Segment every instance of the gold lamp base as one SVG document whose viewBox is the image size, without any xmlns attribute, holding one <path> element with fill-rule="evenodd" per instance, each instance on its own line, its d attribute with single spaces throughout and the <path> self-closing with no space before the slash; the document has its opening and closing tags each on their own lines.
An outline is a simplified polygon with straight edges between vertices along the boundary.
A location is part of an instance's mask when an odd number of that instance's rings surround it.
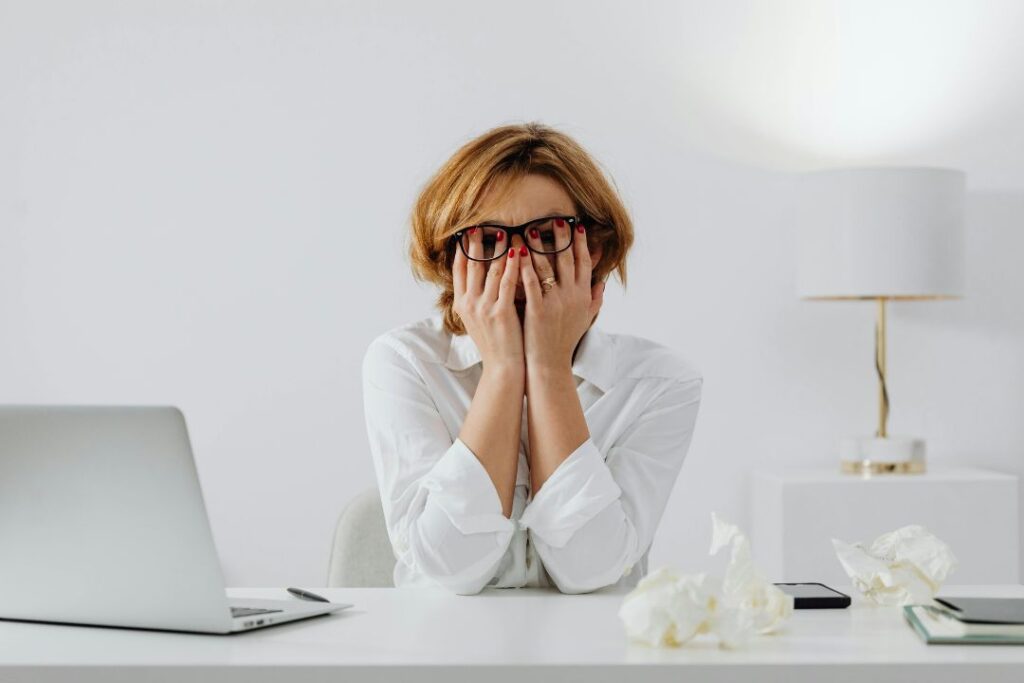
<svg viewBox="0 0 1024 683">
<path fill-rule="evenodd" d="M 887 474 L 920 474 L 926 472 L 925 440 L 908 437 L 888 436 L 890 437 L 865 437 L 845 439 L 840 446 L 840 456 L 841 472 L 848 474 L 856 474 L 864 476 Z"/>
<path fill-rule="evenodd" d="M 841 473 L 865 476 L 888 474 L 922 474 L 926 471 L 925 462 L 883 462 L 867 460 L 855 461 L 842 460 L 841 465 Z"/>
</svg>

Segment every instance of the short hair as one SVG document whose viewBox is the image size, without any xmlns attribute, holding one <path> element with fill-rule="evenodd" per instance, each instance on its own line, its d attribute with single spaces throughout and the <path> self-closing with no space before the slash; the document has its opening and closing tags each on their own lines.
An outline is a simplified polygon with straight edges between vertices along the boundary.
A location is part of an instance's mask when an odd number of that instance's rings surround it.
<svg viewBox="0 0 1024 683">
<path fill-rule="evenodd" d="M 560 183 L 573 202 L 587 229 L 589 248 L 603 247 L 602 258 L 593 266 L 592 285 L 604 280 L 614 271 L 624 288 L 627 282 L 626 257 L 634 239 L 632 222 L 620 197 L 598 165 L 582 146 L 565 134 L 537 121 L 493 128 L 465 144 L 450 157 L 424 186 L 412 210 L 408 250 L 415 280 L 435 283 L 442 289 L 435 304 L 443 315 L 444 328 L 453 335 L 466 334 L 465 326 L 453 309 L 454 297 L 453 266 L 455 247 L 450 238 L 456 231 L 482 219 L 480 200 L 493 186 L 498 202 L 506 196 L 516 181 L 529 174 L 544 175 Z"/>
</svg>

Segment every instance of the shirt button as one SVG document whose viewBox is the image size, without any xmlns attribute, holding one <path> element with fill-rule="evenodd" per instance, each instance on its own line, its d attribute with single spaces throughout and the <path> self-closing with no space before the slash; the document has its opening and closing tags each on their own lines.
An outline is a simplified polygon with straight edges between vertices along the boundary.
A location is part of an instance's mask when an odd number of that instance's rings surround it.
<svg viewBox="0 0 1024 683">
<path fill-rule="evenodd" d="M 629 575 L 633 569 L 633 565 L 629 565 L 625 568 L 624 573 L 624 575 Z"/>
</svg>

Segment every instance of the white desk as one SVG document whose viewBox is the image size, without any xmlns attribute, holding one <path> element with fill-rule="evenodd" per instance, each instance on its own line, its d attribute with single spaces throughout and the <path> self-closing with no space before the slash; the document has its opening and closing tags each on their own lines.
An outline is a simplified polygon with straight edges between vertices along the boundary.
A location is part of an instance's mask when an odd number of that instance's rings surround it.
<svg viewBox="0 0 1024 683">
<path fill-rule="evenodd" d="M 7 622 L 0 622 L 0 679 L 3 683 L 65 681 L 90 682 L 215 680 L 225 682 L 382 681 L 386 680 L 526 682 L 552 680 L 599 682 L 684 681 L 873 681 L 1024 681 L 1024 646 L 926 646 L 905 623 L 898 608 L 869 606 L 856 599 L 851 609 L 796 611 L 785 633 L 758 638 L 747 650 L 721 651 L 712 640 L 693 641 L 681 649 L 653 649 L 628 643 L 616 614 L 625 590 L 571 596 L 539 589 L 488 589 L 478 596 L 457 596 L 429 589 L 323 589 L 328 597 L 357 605 L 340 614 L 232 636 L 212 636 Z M 949 587 L 943 593 L 1024 597 L 1024 585 Z M 283 598 L 288 595 L 281 589 L 234 589 L 232 595 Z"/>
</svg>

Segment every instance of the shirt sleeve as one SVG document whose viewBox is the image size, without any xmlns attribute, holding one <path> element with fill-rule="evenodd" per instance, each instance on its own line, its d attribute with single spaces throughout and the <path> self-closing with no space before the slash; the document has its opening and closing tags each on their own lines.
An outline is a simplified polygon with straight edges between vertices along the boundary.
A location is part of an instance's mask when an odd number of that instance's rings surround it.
<svg viewBox="0 0 1024 683">
<path fill-rule="evenodd" d="M 559 465 L 525 508 L 519 525 L 529 528 L 530 537 L 548 573 L 560 591 L 567 593 L 589 592 L 615 583 L 639 561 L 650 546 L 689 447 L 699 407 L 702 381 L 697 378 L 686 381 L 662 380 L 665 385 L 611 448 L 606 459 L 590 438 Z"/>
<path fill-rule="evenodd" d="M 514 522 L 503 515 L 500 498 L 487 471 L 472 451 L 459 438 L 452 439 L 423 380 L 406 354 L 379 337 L 369 346 L 362 365 L 365 420 L 387 528 L 397 561 L 408 565 L 457 594 L 477 594 L 494 575 L 514 533 Z"/>
</svg>

